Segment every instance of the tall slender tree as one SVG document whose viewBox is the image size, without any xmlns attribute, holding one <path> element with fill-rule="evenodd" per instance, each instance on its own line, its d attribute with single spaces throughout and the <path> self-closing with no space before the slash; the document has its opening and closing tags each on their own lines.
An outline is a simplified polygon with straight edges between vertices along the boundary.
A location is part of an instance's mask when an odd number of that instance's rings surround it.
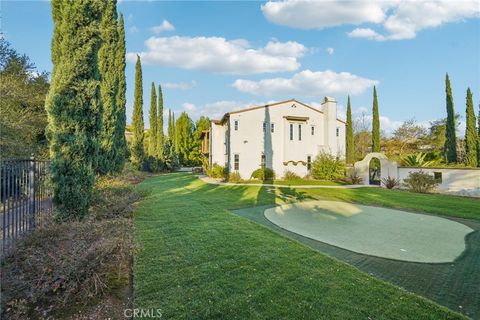
<svg viewBox="0 0 480 320">
<path fill-rule="evenodd" d="M 446 106 L 447 112 L 446 133 L 446 137 L 444 151 L 446 160 L 449 164 L 457 161 L 456 135 L 456 123 L 455 116 L 453 99 L 449 77 L 447 72 L 445 80 L 446 90 Z"/>
<path fill-rule="evenodd" d="M 181 164 L 186 166 L 193 165 L 191 155 L 194 146 L 193 129 L 194 131 L 193 123 L 186 112 L 182 112 L 175 124 L 176 132 L 176 137 L 178 148 L 178 154 Z"/>
<path fill-rule="evenodd" d="M 465 162 L 467 166 L 476 167 L 478 162 L 477 161 L 477 156 L 478 134 L 476 128 L 476 123 L 472 94 L 470 88 L 467 89 L 466 104 L 466 120 L 465 143 Z"/>
<path fill-rule="evenodd" d="M 168 118 L 168 126 L 167 130 L 168 140 L 170 140 L 172 143 L 174 139 L 173 134 L 173 133 L 172 114 L 171 109 L 169 109 Z"/>
<path fill-rule="evenodd" d="M 348 96 L 347 108 L 346 123 L 346 162 L 349 163 L 353 163 L 354 161 L 355 154 L 354 139 L 353 131 L 352 116 L 351 109 L 350 96 Z"/>
<path fill-rule="evenodd" d="M 157 123 L 157 138 L 156 151 L 156 155 L 159 160 L 163 159 L 164 135 L 163 126 L 163 95 L 161 87 L 159 84 L 158 89 L 158 113 L 157 118 L 158 116 Z"/>
<path fill-rule="evenodd" d="M 378 104 L 376 86 L 374 86 L 373 95 L 373 100 L 372 121 L 372 152 L 380 152 L 380 126 L 379 115 Z"/>
<path fill-rule="evenodd" d="M 157 147 L 157 101 L 156 90 L 154 82 L 152 82 L 151 89 L 151 97 L 149 115 L 150 124 L 149 137 L 148 152 L 149 156 L 156 157 Z"/>
<path fill-rule="evenodd" d="M 119 173 L 123 169 L 127 154 L 127 146 L 125 134 L 126 118 L 126 78 L 125 71 L 126 65 L 125 58 L 126 54 L 124 22 L 123 15 L 120 15 L 118 26 L 117 48 L 116 55 L 117 80 L 116 113 L 117 113 L 116 118 L 117 121 L 116 126 L 116 130 L 114 136 L 114 143 L 116 151 L 114 161 L 114 171 Z"/>
<path fill-rule="evenodd" d="M 105 7 L 100 25 L 100 32 L 102 40 L 102 44 L 98 53 L 98 62 L 102 80 L 100 86 L 100 90 L 103 108 L 103 124 L 101 133 L 99 138 L 100 148 L 99 159 L 97 169 L 100 174 L 105 174 L 113 172 L 115 168 L 115 161 L 117 150 L 117 146 L 114 140 L 117 129 L 117 109 L 116 102 L 118 90 L 118 74 L 116 54 L 118 42 L 117 17 L 116 0 L 112 0 L 105 2 Z"/>
<path fill-rule="evenodd" d="M 480 167 L 480 103 L 479 106 L 479 111 L 477 119 L 478 123 L 478 127 L 477 138 L 478 136 L 477 145 L 477 166 Z"/>
<path fill-rule="evenodd" d="M 176 125 L 175 114 L 176 113 L 172 112 L 172 123 L 173 141 L 174 149 L 177 155 L 179 154 L 178 141 L 178 135 Z"/>
<path fill-rule="evenodd" d="M 144 149 L 144 129 L 143 106 L 143 93 L 142 74 L 141 61 L 139 56 L 137 56 L 137 60 L 135 68 L 135 83 L 134 94 L 133 121 L 133 137 L 131 147 L 131 161 L 135 168 L 141 169 L 143 164 L 145 154 Z"/>
<path fill-rule="evenodd" d="M 53 69 L 50 88 L 46 101 L 46 108 L 48 115 L 47 137 L 49 141 L 55 207 L 59 217 L 64 218 L 81 218 L 87 213 L 95 180 L 95 170 L 97 165 L 98 149 L 98 136 L 101 129 L 102 117 L 102 107 L 100 93 L 100 73 L 98 67 L 97 56 L 101 41 L 99 29 L 103 8 L 103 1 L 97 0 L 71 1 L 51 0 L 52 12 L 54 23 L 54 36 L 52 42 L 52 55 Z"/>
</svg>

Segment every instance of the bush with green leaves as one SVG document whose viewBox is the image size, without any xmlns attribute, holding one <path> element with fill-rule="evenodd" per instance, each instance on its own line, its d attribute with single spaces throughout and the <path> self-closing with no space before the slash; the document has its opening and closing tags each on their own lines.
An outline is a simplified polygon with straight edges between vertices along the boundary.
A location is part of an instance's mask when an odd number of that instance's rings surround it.
<svg viewBox="0 0 480 320">
<path fill-rule="evenodd" d="M 389 176 L 385 178 L 382 178 L 381 180 L 382 184 L 388 189 L 392 189 L 400 186 L 400 180 L 396 178 Z"/>
<path fill-rule="evenodd" d="M 345 163 L 332 155 L 328 153 L 322 152 L 315 159 L 312 164 L 312 174 L 313 178 L 323 180 L 337 180 L 343 178 L 345 175 Z"/>
<path fill-rule="evenodd" d="M 233 171 L 235 172 L 230 173 L 228 178 L 228 182 L 237 183 L 241 181 L 241 177 L 238 171 Z"/>
<path fill-rule="evenodd" d="M 289 181 L 298 180 L 302 178 L 295 173 L 289 170 L 287 170 L 284 174 L 283 179 Z"/>
<path fill-rule="evenodd" d="M 211 177 L 211 178 L 220 179 L 220 178 L 224 179 L 228 178 L 228 168 L 219 165 L 215 163 L 208 171 L 207 169 L 207 175 Z"/>
<path fill-rule="evenodd" d="M 414 154 L 410 155 L 407 156 L 402 159 L 402 165 L 410 167 L 427 167 L 432 166 L 438 164 L 438 161 L 432 160 L 428 160 L 428 158 L 429 154 L 421 152 L 421 153 Z"/>
<path fill-rule="evenodd" d="M 414 192 L 423 193 L 428 193 L 433 191 L 437 187 L 438 183 L 433 176 L 423 171 L 416 172 L 410 172 L 408 177 L 404 181 L 404 186 L 408 189 Z"/>
<path fill-rule="evenodd" d="M 357 185 L 362 184 L 363 180 L 362 177 L 359 176 L 355 170 L 353 170 L 350 174 L 347 179 L 346 179 L 348 183 L 355 185 Z"/>
<path fill-rule="evenodd" d="M 274 180 L 275 178 L 275 173 L 273 169 L 267 168 L 259 168 L 252 173 L 251 178 L 261 180 L 263 181 L 268 180 Z"/>
</svg>

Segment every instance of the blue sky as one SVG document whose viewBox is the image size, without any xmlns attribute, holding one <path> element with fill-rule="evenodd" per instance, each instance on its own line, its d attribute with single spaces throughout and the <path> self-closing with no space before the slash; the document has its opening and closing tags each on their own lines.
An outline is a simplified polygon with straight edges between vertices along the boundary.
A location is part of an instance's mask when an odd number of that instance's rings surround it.
<svg viewBox="0 0 480 320">
<path fill-rule="evenodd" d="M 117 9 L 125 16 L 127 49 L 127 119 L 131 118 L 133 99 L 134 59 L 137 53 L 142 56 L 143 66 L 145 119 L 148 125 L 148 110 L 151 81 L 162 84 L 165 107 L 173 109 L 177 113 L 186 110 L 194 119 L 204 114 L 215 119 L 225 112 L 253 105 L 293 98 L 316 105 L 327 95 L 336 97 L 341 112 L 345 109 L 347 94 L 351 95 L 354 113 L 371 112 L 373 84 L 377 85 L 383 130 L 388 134 L 403 121 L 413 117 L 422 124 L 445 116 L 444 75 L 448 72 L 452 82 L 456 111 L 464 117 L 466 88 L 472 88 L 477 113 L 480 93 L 480 1 L 474 1 L 335 1 L 298 2 L 286 0 L 281 2 L 185 1 L 121 1 Z M 15 49 L 28 55 L 40 70 L 51 71 L 50 46 L 53 27 L 49 2 L 13 1 L 2 1 L 2 32 Z"/>
</svg>

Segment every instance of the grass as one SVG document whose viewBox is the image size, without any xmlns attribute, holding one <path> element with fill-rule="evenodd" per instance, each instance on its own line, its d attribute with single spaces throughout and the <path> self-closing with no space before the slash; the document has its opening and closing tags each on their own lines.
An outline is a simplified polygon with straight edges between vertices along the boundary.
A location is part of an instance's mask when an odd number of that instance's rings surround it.
<svg viewBox="0 0 480 320">
<path fill-rule="evenodd" d="M 310 185 L 333 186 L 346 185 L 346 183 L 342 182 L 333 181 L 327 180 L 318 180 L 300 179 L 296 179 L 294 180 L 267 180 L 263 181 L 259 180 L 242 180 L 238 183 L 247 184 L 271 184 L 282 185 L 293 186 Z"/>
<path fill-rule="evenodd" d="M 448 214 L 452 207 L 464 216 L 469 216 L 467 208 L 478 207 L 480 202 L 456 197 L 446 197 L 449 201 L 430 195 L 415 195 L 406 192 L 382 190 L 375 188 L 344 190 L 306 190 L 287 188 L 278 188 L 272 193 L 273 188 L 250 186 L 222 186 L 206 184 L 189 174 L 169 174 L 145 180 L 140 186 L 152 191 L 151 195 L 140 203 L 136 210 L 134 222 L 136 239 L 143 248 L 134 258 L 134 299 L 136 308 L 161 308 L 163 318 L 185 319 L 196 318 L 254 319 L 280 318 L 325 319 L 339 318 L 344 319 L 370 318 L 381 319 L 456 319 L 462 316 L 432 302 L 377 279 L 351 266 L 314 251 L 304 245 L 281 236 L 266 228 L 229 212 L 228 209 L 270 204 L 311 197 L 336 197 L 343 200 L 397 207 L 402 203 L 404 208 L 415 210 L 421 204 L 420 210 L 440 214 Z"/>
</svg>

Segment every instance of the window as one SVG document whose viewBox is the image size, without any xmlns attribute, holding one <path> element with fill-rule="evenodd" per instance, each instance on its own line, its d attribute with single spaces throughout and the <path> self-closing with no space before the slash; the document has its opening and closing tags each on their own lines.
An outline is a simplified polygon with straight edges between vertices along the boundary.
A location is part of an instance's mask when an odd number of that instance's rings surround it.
<svg viewBox="0 0 480 320">
<path fill-rule="evenodd" d="M 336 131 L 336 135 L 338 138 L 339 134 L 339 129 L 337 126 Z"/>
<path fill-rule="evenodd" d="M 315 127 L 313 126 L 311 126 L 311 135 L 314 135 L 315 133 Z"/>
<path fill-rule="evenodd" d="M 311 169 L 311 156 L 307 156 L 307 170 L 310 171 Z"/>
<path fill-rule="evenodd" d="M 442 172 L 434 172 L 434 178 L 436 182 L 441 183 L 442 183 Z"/>
<path fill-rule="evenodd" d="M 234 123 L 234 130 L 237 131 L 238 131 L 238 120 L 235 120 Z"/>
<path fill-rule="evenodd" d="M 271 126 L 271 133 L 274 133 L 274 123 L 272 123 Z"/>
<path fill-rule="evenodd" d="M 262 154 L 261 157 L 261 168 L 265 168 L 266 164 L 266 158 L 265 154 Z"/>
<path fill-rule="evenodd" d="M 265 133 L 266 132 L 266 128 L 267 124 L 266 122 L 263 122 L 263 132 Z"/>
<path fill-rule="evenodd" d="M 293 141 L 293 124 L 290 124 L 290 140 Z"/>
<path fill-rule="evenodd" d="M 301 141 L 302 139 L 302 126 L 300 123 L 298 126 L 298 140 Z"/>
<path fill-rule="evenodd" d="M 239 170 L 239 154 L 235 154 L 234 157 L 234 170 L 237 171 Z"/>
</svg>

